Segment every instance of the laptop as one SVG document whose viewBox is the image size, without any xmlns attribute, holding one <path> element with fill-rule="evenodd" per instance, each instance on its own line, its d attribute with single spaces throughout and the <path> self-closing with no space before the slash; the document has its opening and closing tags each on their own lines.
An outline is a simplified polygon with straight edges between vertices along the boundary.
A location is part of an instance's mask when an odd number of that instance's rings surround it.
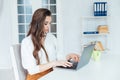
<svg viewBox="0 0 120 80">
<path fill-rule="evenodd" d="M 83 50 L 82 54 L 80 58 L 80 61 L 79 62 L 75 62 L 75 61 L 71 59 L 67 61 L 73 63 L 73 66 L 71 67 L 65 67 L 59 66 L 60 68 L 64 68 L 68 69 L 79 70 L 77 69 L 81 68 L 89 63 L 90 59 L 92 55 L 92 51 L 94 50 L 95 44 L 92 44 L 85 46 Z"/>
</svg>

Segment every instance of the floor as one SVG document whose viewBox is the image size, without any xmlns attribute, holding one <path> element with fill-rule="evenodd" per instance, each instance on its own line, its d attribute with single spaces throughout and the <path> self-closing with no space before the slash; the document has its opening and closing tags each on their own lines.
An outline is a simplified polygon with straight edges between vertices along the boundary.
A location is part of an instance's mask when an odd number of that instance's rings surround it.
<svg viewBox="0 0 120 80">
<path fill-rule="evenodd" d="M 0 80 L 15 80 L 14 77 L 12 69 L 0 69 Z"/>
</svg>

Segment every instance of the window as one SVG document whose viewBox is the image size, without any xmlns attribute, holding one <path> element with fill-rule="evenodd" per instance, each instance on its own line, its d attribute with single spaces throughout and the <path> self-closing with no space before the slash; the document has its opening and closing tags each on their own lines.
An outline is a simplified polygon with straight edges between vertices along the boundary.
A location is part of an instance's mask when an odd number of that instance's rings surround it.
<svg viewBox="0 0 120 80">
<path fill-rule="evenodd" d="M 18 16 L 18 30 L 19 42 L 20 44 L 24 37 L 26 36 L 29 29 L 29 25 L 31 21 L 32 17 L 32 7 L 33 3 L 32 5 L 31 0 L 17 0 L 17 4 Z M 42 0 L 42 7 L 44 8 L 48 8 L 52 13 L 52 21 L 50 29 L 50 31 L 48 31 L 57 37 L 57 22 L 56 15 L 57 17 L 56 12 L 56 0 Z"/>
<path fill-rule="evenodd" d="M 48 31 L 57 37 L 57 21 L 56 16 L 57 18 L 56 12 L 57 14 L 56 9 L 56 0 L 42 0 L 42 7 L 45 8 L 49 9 L 52 13 L 52 23 L 50 29 L 50 31 Z"/>
<path fill-rule="evenodd" d="M 18 34 L 19 38 L 19 43 L 21 43 L 22 39 L 25 38 L 25 37 L 27 34 L 29 27 L 30 22 L 32 17 L 32 8 L 31 1 L 29 0 L 17 0 L 17 4 L 18 16 L 18 30 L 19 36 Z"/>
</svg>

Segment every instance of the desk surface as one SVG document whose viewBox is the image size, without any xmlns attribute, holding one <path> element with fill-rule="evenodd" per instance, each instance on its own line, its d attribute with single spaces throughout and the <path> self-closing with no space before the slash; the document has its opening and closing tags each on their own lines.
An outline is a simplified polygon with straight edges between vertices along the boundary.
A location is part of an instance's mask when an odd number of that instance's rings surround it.
<svg viewBox="0 0 120 80">
<path fill-rule="evenodd" d="M 120 80 L 120 61 L 119 63 L 120 59 L 120 55 L 103 54 L 102 54 L 101 59 L 99 62 L 95 62 L 95 61 L 91 59 L 89 63 L 90 64 L 88 64 L 82 68 L 76 71 L 72 70 L 65 69 L 59 68 L 55 68 L 54 71 L 53 71 L 50 73 L 41 78 L 40 80 Z"/>
</svg>

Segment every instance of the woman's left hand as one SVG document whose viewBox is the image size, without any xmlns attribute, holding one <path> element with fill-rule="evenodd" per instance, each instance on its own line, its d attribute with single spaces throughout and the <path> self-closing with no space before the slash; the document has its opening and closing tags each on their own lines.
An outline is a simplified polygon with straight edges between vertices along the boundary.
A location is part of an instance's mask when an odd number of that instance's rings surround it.
<svg viewBox="0 0 120 80">
<path fill-rule="evenodd" d="M 66 58 L 67 60 L 72 59 L 77 62 L 81 61 L 80 60 L 80 55 L 79 55 L 75 53 L 71 53 L 67 55 Z"/>
</svg>

